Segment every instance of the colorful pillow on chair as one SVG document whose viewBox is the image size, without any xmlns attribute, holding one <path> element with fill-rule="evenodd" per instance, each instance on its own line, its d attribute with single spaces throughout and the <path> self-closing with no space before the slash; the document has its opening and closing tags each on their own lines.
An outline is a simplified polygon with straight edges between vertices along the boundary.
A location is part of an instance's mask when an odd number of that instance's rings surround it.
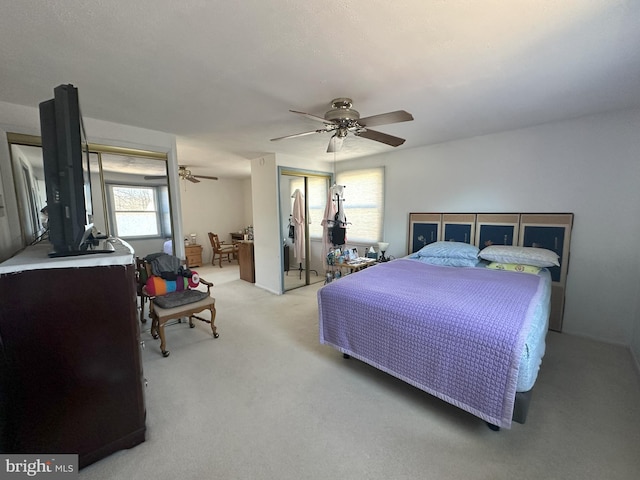
<svg viewBox="0 0 640 480">
<path fill-rule="evenodd" d="M 168 293 L 182 291 L 197 287 L 200 281 L 199 274 L 191 269 L 189 277 L 177 276 L 176 280 L 169 280 L 153 275 L 148 278 L 146 284 L 145 283 L 147 293 L 151 296 L 165 295 Z"/>
<path fill-rule="evenodd" d="M 189 282 L 187 278 L 179 276 L 174 280 L 166 280 L 157 276 L 153 275 L 148 278 L 146 285 L 146 290 L 149 295 L 154 296 L 165 295 L 168 293 L 179 291 L 183 291 L 189 288 Z"/>
</svg>

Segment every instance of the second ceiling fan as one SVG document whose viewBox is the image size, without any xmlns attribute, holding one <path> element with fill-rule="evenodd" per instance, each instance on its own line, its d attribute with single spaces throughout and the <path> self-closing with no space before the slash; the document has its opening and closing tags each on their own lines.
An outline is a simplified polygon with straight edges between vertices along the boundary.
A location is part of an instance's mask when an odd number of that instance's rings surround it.
<svg viewBox="0 0 640 480">
<path fill-rule="evenodd" d="M 318 133 L 333 132 L 328 145 L 327 153 L 337 152 L 341 149 L 344 139 L 349 133 L 395 147 L 403 144 L 405 139 L 370 129 L 370 127 L 414 120 L 413 115 L 403 110 L 399 110 L 392 112 L 361 118 L 359 112 L 352 108 L 352 100 L 348 98 L 336 98 L 331 103 L 332 109 L 328 111 L 321 117 L 303 112 L 289 110 L 292 112 L 323 123 L 325 127 L 314 130 L 270 139 L 275 141 Z"/>
<path fill-rule="evenodd" d="M 186 166 L 180 165 L 178 170 L 179 178 L 183 180 L 187 180 L 193 183 L 198 183 L 201 181 L 198 179 L 203 179 L 218 180 L 218 177 L 198 175 L 194 175 Z M 154 180 L 167 178 L 164 176 L 145 176 L 144 178 L 147 180 Z"/>
</svg>

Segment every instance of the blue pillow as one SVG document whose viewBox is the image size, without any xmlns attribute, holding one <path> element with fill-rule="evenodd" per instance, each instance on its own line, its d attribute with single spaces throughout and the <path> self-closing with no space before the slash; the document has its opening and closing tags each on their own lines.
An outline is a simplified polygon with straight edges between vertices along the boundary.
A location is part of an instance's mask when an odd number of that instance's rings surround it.
<svg viewBox="0 0 640 480">
<path fill-rule="evenodd" d="M 427 257 L 431 258 L 435 257 L 442 258 L 449 258 L 475 260 L 477 265 L 478 254 L 480 253 L 479 247 L 462 242 L 438 241 L 425 246 L 416 253 L 412 254 L 412 258 L 415 258 L 414 255 L 421 257 Z"/>
</svg>

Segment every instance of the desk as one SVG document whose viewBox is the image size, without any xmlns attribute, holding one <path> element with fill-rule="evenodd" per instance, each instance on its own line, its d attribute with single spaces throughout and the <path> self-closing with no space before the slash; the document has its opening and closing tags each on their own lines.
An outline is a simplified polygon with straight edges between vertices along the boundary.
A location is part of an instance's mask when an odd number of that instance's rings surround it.
<svg viewBox="0 0 640 480">
<path fill-rule="evenodd" d="M 253 241 L 243 241 L 238 242 L 238 258 L 240 277 L 243 280 L 253 283 L 255 282 L 255 272 L 254 249 Z"/>
</svg>

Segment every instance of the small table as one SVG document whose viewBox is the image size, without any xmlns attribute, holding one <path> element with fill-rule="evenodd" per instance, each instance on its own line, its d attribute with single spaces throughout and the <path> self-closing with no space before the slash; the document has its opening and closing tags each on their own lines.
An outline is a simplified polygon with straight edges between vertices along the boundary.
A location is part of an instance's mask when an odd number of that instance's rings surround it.
<svg viewBox="0 0 640 480">
<path fill-rule="evenodd" d="M 190 245 L 185 245 L 185 249 L 186 263 L 188 267 L 202 266 L 202 246 L 197 244 L 188 244 Z"/>
<path fill-rule="evenodd" d="M 349 273 L 353 273 L 368 267 L 372 265 L 376 264 L 376 260 L 371 258 L 362 257 L 358 257 L 356 260 L 352 260 L 337 266 L 343 267 L 349 270 Z"/>
</svg>

